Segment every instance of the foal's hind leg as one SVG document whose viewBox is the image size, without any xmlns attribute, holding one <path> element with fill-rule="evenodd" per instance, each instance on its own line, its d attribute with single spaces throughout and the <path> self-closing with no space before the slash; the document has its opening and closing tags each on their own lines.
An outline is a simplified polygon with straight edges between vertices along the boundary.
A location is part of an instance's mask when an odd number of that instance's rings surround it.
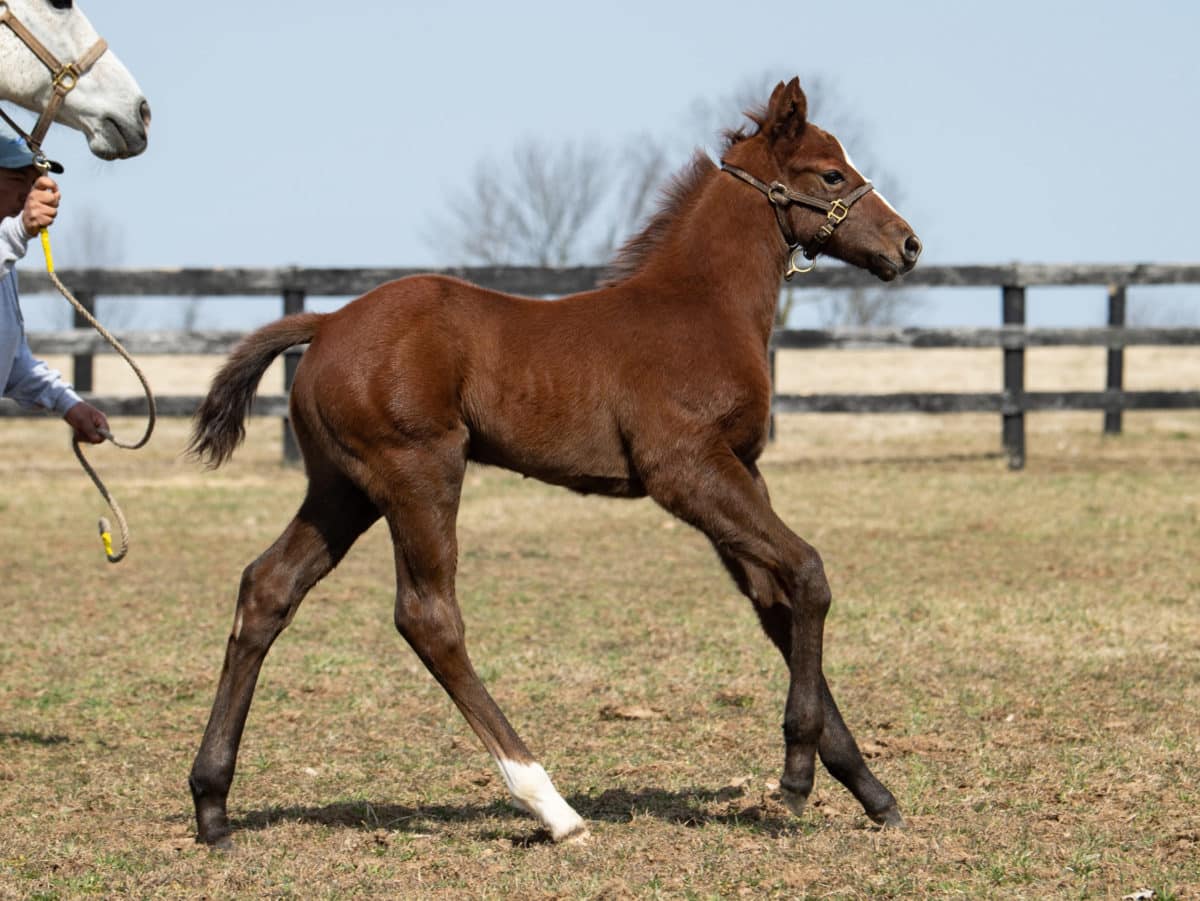
<svg viewBox="0 0 1200 901">
<path fill-rule="evenodd" d="M 234 622 L 210 718 L 189 777 L 196 812 L 199 842 L 227 846 L 230 829 L 226 808 L 240 740 L 262 662 L 274 640 L 288 624 L 306 593 L 341 560 L 351 545 L 380 515 L 359 490 L 342 479 L 310 482 L 308 495 L 293 520 L 269 549 L 243 571 Z"/>
<path fill-rule="evenodd" d="M 397 585 L 395 620 L 397 628 L 446 691 L 495 760 L 518 806 L 538 818 L 556 841 L 584 834 L 584 821 L 561 797 L 545 772 L 516 733 L 477 676 L 466 651 L 464 627 L 455 593 L 456 546 L 455 523 L 465 462 L 464 448 L 450 441 L 446 447 L 396 450 L 388 461 L 386 479 L 393 502 L 384 509 L 395 546 Z"/>
</svg>

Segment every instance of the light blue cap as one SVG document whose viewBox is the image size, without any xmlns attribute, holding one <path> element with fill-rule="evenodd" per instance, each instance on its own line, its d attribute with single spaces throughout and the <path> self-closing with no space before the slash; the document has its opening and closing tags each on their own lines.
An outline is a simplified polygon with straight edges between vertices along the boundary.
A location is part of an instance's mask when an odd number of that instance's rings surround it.
<svg viewBox="0 0 1200 901">
<path fill-rule="evenodd" d="M 33 164 L 35 158 L 23 139 L 18 135 L 4 122 L 0 121 L 0 167 L 13 169 L 26 167 Z"/>
</svg>

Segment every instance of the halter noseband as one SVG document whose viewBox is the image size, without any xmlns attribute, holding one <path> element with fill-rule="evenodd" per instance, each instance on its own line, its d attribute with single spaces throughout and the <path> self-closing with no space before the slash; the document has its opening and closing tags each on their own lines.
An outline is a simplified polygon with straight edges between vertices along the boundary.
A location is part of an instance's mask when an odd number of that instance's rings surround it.
<svg viewBox="0 0 1200 901">
<path fill-rule="evenodd" d="M 0 25 L 7 26 L 51 72 L 53 92 L 47 106 L 40 116 L 31 133 L 27 134 L 1 109 L 0 115 L 28 144 L 35 157 L 35 164 L 45 169 L 49 164 L 41 150 L 41 143 L 67 95 L 108 49 L 106 41 L 100 37 L 76 62 L 62 63 L 35 37 L 13 13 L 5 0 L 0 0 Z"/>
<path fill-rule="evenodd" d="M 806 273 L 815 268 L 815 258 L 836 229 L 847 217 L 852 206 L 864 196 L 873 190 L 873 185 L 868 181 L 844 197 L 830 201 L 796 191 L 777 181 L 767 184 L 744 170 L 722 161 L 722 170 L 745 182 L 763 193 L 772 205 L 784 239 L 790 251 L 788 266 L 784 276 L 788 281 L 795 273 Z M 785 210 L 794 203 L 826 213 L 826 220 L 807 243 L 797 240 L 787 221 Z M 801 254 L 812 262 L 806 267 L 797 266 L 797 258 Z"/>
</svg>

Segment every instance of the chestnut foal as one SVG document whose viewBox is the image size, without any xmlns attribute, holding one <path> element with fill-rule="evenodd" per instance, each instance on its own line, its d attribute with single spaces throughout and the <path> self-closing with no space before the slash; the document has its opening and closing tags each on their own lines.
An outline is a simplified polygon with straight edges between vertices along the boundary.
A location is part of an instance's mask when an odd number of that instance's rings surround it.
<svg viewBox="0 0 1200 901">
<path fill-rule="evenodd" d="M 650 498 L 707 536 L 790 668 L 783 730 L 786 750 L 781 792 L 791 810 L 801 812 L 813 786 L 815 754 L 879 824 L 903 825 L 894 797 L 869 771 L 821 672 L 823 624 L 831 597 L 820 556 L 774 514 L 756 462 L 765 445 L 771 396 L 767 354 L 781 278 L 795 251 L 827 253 L 889 280 L 913 267 L 921 247 L 910 227 L 854 168 L 836 138 L 807 121 L 807 101 L 796 79 L 776 87 L 765 109 L 749 114 L 757 128 L 729 135 L 720 168 L 700 154 L 673 184 L 659 213 L 618 255 L 609 284 L 552 302 L 507 296 L 446 277 L 419 276 L 383 285 L 333 313 L 289 316 L 246 337 L 223 367 L 198 412 L 190 450 L 214 467 L 228 459 L 244 435 L 244 423 L 258 382 L 271 360 L 290 346 L 308 342 L 291 390 L 291 419 L 306 465 L 308 492 L 294 518 L 271 547 L 245 569 L 213 709 L 190 776 L 201 843 L 229 844 L 227 801 L 239 744 L 261 663 L 309 590 L 342 559 L 356 539 L 382 515 L 390 528 L 396 568 L 395 624 L 493 756 L 517 805 L 538 818 L 556 841 L 584 833 L 584 821 L 564 800 L 481 683 L 468 656 L 455 591 L 457 510 L 467 461 L 499 466 L 583 493 Z"/>
</svg>

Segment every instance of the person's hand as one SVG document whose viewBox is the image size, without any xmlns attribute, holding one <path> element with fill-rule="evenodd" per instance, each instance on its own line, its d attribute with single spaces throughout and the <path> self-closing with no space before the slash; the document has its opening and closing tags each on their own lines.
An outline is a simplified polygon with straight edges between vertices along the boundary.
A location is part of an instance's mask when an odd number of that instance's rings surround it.
<svg viewBox="0 0 1200 901">
<path fill-rule="evenodd" d="M 32 236 L 52 224 L 56 217 L 60 200 L 60 193 L 56 183 L 50 176 L 42 174 L 34 183 L 26 199 L 21 220 L 27 234 Z"/>
<path fill-rule="evenodd" d="M 80 401 L 68 409 L 63 418 L 74 431 L 75 436 L 79 441 L 94 444 L 102 443 L 106 439 L 105 434 L 109 432 L 109 424 L 104 414 L 100 411 L 86 402 Z"/>
</svg>

